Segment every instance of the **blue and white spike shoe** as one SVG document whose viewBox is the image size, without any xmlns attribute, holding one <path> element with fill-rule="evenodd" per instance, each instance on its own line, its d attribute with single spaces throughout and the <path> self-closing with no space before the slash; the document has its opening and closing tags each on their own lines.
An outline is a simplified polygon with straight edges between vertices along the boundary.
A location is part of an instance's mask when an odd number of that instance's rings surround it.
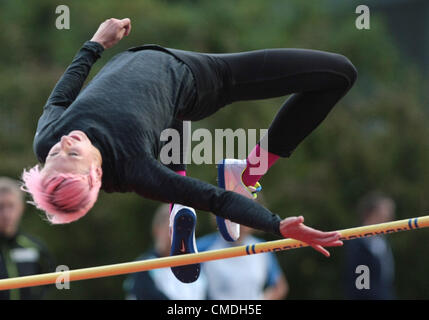
<svg viewBox="0 0 429 320">
<path fill-rule="evenodd" d="M 242 160 L 236 159 L 224 159 L 217 165 L 218 175 L 218 186 L 221 188 L 238 193 L 250 199 L 256 199 L 257 194 L 262 188 L 259 182 L 254 186 L 246 186 L 242 180 L 242 175 L 247 166 L 246 158 Z M 240 225 L 229 220 L 217 216 L 216 219 L 219 231 L 224 239 L 227 241 L 236 241 L 240 235 Z"/>
<path fill-rule="evenodd" d="M 194 208 L 188 207 L 178 204 L 174 204 L 170 214 L 170 229 L 171 249 L 170 254 L 171 256 L 191 253 L 198 253 L 195 238 L 195 230 L 197 217 Z M 193 264 L 175 267 L 172 267 L 171 270 L 178 280 L 185 283 L 190 283 L 196 281 L 199 276 L 201 267 L 200 264 Z"/>
</svg>

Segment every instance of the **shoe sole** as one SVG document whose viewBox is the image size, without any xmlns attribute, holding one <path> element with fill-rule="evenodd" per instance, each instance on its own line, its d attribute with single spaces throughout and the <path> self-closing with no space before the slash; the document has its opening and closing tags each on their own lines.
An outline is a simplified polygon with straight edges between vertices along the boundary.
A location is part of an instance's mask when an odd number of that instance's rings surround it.
<svg viewBox="0 0 429 320">
<path fill-rule="evenodd" d="M 220 233 L 225 240 L 231 242 L 235 242 L 235 240 L 230 236 L 228 231 L 227 228 L 226 223 L 224 218 L 217 216 L 216 217 L 216 222 Z M 225 189 L 225 178 L 224 174 L 225 160 L 221 160 L 223 161 L 217 165 L 218 177 L 217 181 L 219 187 Z"/>
<path fill-rule="evenodd" d="M 190 211 L 182 208 L 176 215 L 174 219 L 173 236 L 170 255 L 179 255 L 191 253 L 195 253 L 196 248 L 194 248 L 194 232 L 196 224 L 196 216 Z M 176 278 L 185 283 L 190 283 L 196 281 L 199 276 L 201 267 L 200 264 L 193 264 L 175 267 L 172 267 L 171 269 Z"/>
</svg>

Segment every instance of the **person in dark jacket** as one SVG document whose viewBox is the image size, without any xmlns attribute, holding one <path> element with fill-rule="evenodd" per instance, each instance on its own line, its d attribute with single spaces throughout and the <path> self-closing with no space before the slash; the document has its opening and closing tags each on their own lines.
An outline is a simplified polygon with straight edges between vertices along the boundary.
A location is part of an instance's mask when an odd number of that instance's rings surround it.
<svg viewBox="0 0 429 320">
<path fill-rule="evenodd" d="M 53 258 L 44 245 L 37 239 L 24 233 L 19 230 L 20 221 L 25 208 L 23 194 L 17 181 L 6 177 L 0 177 L 0 279 L 32 275 L 54 271 Z M 47 287 L 37 287 L 25 288 L 0 291 L 0 300 L 6 300 L 29 299 L 34 300 L 43 298 Z"/>
<path fill-rule="evenodd" d="M 144 197 L 182 206 L 176 209 L 171 225 L 173 239 L 171 253 L 176 254 L 197 252 L 193 239 L 196 220 L 194 209 L 208 211 L 230 222 L 244 225 L 280 236 L 302 240 L 329 257 L 328 251 L 323 247 L 343 245 L 337 232 L 322 232 L 305 226 L 303 217 L 291 217 L 284 219 L 227 186 L 220 188 L 184 175 L 184 163 L 165 165 L 157 160 L 163 145 L 160 134 L 169 127 L 180 132 L 184 121 L 196 121 L 208 117 L 226 105 L 236 101 L 271 98 L 294 93 L 281 108 L 269 129 L 250 155 L 265 154 L 269 167 L 280 157 L 289 157 L 298 144 L 318 126 L 337 102 L 345 95 L 355 82 L 356 70 L 348 59 L 338 54 L 305 49 L 268 49 L 226 54 L 208 54 L 161 47 L 157 45 L 145 45 L 124 51 L 112 58 L 81 92 L 83 84 L 92 66 L 105 49 L 112 47 L 125 35 L 130 34 L 131 24 L 129 19 L 110 19 L 102 23 L 92 39 L 83 45 L 49 97 L 38 124 L 34 141 L 34 151 L 43 167 L 37 166 L 23 172 L 24 187 L 32 196 L 37 207 L 44 210 L 52 223 L 69 223 L 84 216 L 94 205 L 100 189 L 110 192 L 134 192 Z M 177 276 L 186 282 L 195 281 L 197 272 L 192 275 L 180 275 L 178 270 Z M 245 181 L 260 179 L 244 168 Z M 236 181 L 253 192 L 257 185 Z M 249 168 L 256 163 L 249 158 Z"/>
<path fill-rule="evenodd" d="M 347 299 L 370 300 L 394 299 L 394 259 L 391 247 L 385 236 L 379 235 L 368 238 L 359 238 L 349 242 L 345 245 L 346 255 L 345 286 L 345 295 Z M 395 216 L 395 202 L 389 197 L 381 193 L 373 192 L 363 197 L 358 204 L 358 212 L 362 225 L 369 225 L 383 223 L 393 220 Z M 360 266 L 365 266 L 369 272 L 368 283 L 366 287 L 357 285 L 356 280 L 361 271 L 357 269 Z"/>
</svg>

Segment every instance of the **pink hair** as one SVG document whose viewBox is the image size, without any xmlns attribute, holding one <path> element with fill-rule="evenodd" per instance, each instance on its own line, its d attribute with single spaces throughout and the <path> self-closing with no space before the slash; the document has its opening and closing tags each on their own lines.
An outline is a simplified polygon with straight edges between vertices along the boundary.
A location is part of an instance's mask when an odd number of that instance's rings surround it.
<svg viewBox="0 0 429 320">
<path fill-rule="evenodd" d="M 33 199 L 31 203 L 41 210 L 45 211 L 47 219 L 53 224 L 66 224 L 77 220 L 85 215 L 93 206 L 97 199 L 101 185 L 101 181 L 97 180 L 95 167 L 91 167 L 89 174 L 63 173 L 58 172 L 56 175 L 44 176 L 38 164 L 28 171 L 24 170 L 22 176 L 23 183 L 22 190 L 31 194 Z"/>
</svg>

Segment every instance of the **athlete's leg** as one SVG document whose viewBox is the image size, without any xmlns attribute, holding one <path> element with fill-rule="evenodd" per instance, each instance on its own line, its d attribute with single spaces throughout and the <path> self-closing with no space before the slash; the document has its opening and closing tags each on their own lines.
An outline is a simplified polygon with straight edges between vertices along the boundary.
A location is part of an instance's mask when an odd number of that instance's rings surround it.
<svg viewBox="0 0 429 320">
<path fill-rule="evenodd" d="M 195 238 L 195 230 L 197 218 L 194 208 L 184 206 L 180 204 L 170 203 L 170 234 L 171 246 L 170 255 L 175 255 L 193 253 L 198 253 Z M 174 162 L 164 164 L 169 168 L 182 176 L 186 176 L 186 161 L 185 161 L 189 146 L 187 145 L 190 126 L 188 121 L 174 119 L 170 127 L 175 132 L 170 135 L 171 139 L 165 143 L 180 143 L 172 148 L 176 150 L 180 148 L 179 157 L 175 157 L 179 155 L 171 154 L 170 156 Z M 187 283 L 192 282 L 197 280 L 199 276 L 201 267 L 200 264 L 193 264 L 191 265 L 172 267 L 171 269 L 176 278 L 183 282 Z M 170 141 L 179 134 L 179 141 Z M 161 162 L 163 160 L 161 156 Z"/>
<path fill-rule="evenodd" d="M 188 121 L 185 121 L 177 119 L 173 119 L 173 121 L 169 129 L 175 132 L 168 136 L 170 139 L 166 141 L 166 145 L 167 144 L 177 143 L 173 140 L 177 133 L 179 136 L 179 145 L 175 145 L 171 152 L 168 156 L 168 160 L 172 160 L 172 162 L 164 163 L 168 168 L 183 176 L 186 176 L 186 164 L 184 160 L 184 157 L 186 153 L 188 146 L 186 145 L 187 139 L 185 135 L 189 134 L 187 131 L 187 127 Z M 177 147 L 181 151 L 177 154 L 174 154 Z M 170 203 L 170 212 L 174 204 Z M 164 160 L 161 154 L 161 163 Z"/>
<path fill-rule="evenodd" d="M 169 129 L 175 132 L 169 135 L 169 139 L 166 144 L 176 143 L 177 142 L 172 140 L 179 136 L 180 141 L 179 145 L 174 145 L 172 152 L 168 156 L 168 160 L 172 160 L 172 162 L 164 163 L 163 155 L 161 155 L 161 160 L 167 167 L 176 172 L 186 172 L 186 155 L 190 146 L 187 145 L 189 139 L 188 136 L 190 134 L 189 129 L 189 121 L 185 121 L 177 119 L 174 119 L 171 124 Z M 181 151 L 177 154 L 173 152 L 178 149 Z"/>
<path fill-rule="evenodd" d="M 296 49 L 267 49 L 246 52 L 226 54 L 210 54 L 173 50 L 193 67 L 197 95 L 193 95 L 193 90 L 189 92 L 189 97 L 196 97 L 195 102 L 179 110 L 178 117 L 185 120 L 199 120 L 209 116 L 224 106 L 235 101 L 263 99 L 293 94 L 282 106 L 269 128 L 267 135 L 262 139 L 250 154 L 249 161 L 243 160 L 223 161 L 218 168 L 219 174 L 219 185 L 253 199 L 253 194 L 248 187 L 264 173 L 259 167 L 256 175 L 249 169 L 252 158 L 263 152 L 271 165 L 280 157 L 288 157 L 301 141 L 319 125 L 338 101 L 352 86 L 356 78 L 356 70 L 347 58 L 341 55 L 312 50 Z M 235 226 L 217 222 L 225 239 L 236 238 Z M 246 185 L 242 182 L 243 170 L 246 176 L 254 179 L 246 179 Z"/>
<path fill-rule="evenodd" d="M 342 55 L 313 50 L 297 49 L 266 49 L 239 53 L 225 54 L 213 54 L 226 64 L 230 72 L 230 82 L 226 88 L 226 99 L 228 103 L 236 101 L 269 98 L 293 94 L 282 106 L 270 126 L 264 139 L 267 139 L 268 159 L 275 160 L 275 156 L 288 157 L 304 138 L 308 136 L 325 118 L 334 106 L 347 92 L 352 86 L 356 79 L 357 74 L 356 70 L 350 61 Z M 249 185 L 253 185 L 255 180 L 248 179 Z M 261 151 L 254 149 L 253 156 Z M 256 176 L 256 181 L 261 177 Z M 273 164 L 276 161 L 269 161 Z M 248 168 L 244 173 L 249 172 Z"/>
<path fill-rule="evenodd" d="M 239 53 L 210 55 L 221 66 L 222 74 L 227 73 L 226 82 L 220 91 L 219 101 L 226 104 L 236 101 L 271 98 L 285 95 L 293 94 L 281 107 L 269 128 L 266 136 L 262 138 L 250 153 L 246 160 L 225 159 L 218 165 L 218 178 L 220 186 L 239 193 L 250 198 L 254 198 L 254 191 L 261 176 L 276 162 L 279 157 L 288 157 L 301 141 L 313 131 L 323 120 L 338 101 L 352 86 L 356 78 L 356 70 L 347 58 L 340 55 L 318 51 L 297 49 L 266 49 Z M 236 240 L 239 235 L 239 226 L 231 221 L 217 217 L 217 222 L 219 230 L 225 239 L 230 241 Z"/>
</svg>

